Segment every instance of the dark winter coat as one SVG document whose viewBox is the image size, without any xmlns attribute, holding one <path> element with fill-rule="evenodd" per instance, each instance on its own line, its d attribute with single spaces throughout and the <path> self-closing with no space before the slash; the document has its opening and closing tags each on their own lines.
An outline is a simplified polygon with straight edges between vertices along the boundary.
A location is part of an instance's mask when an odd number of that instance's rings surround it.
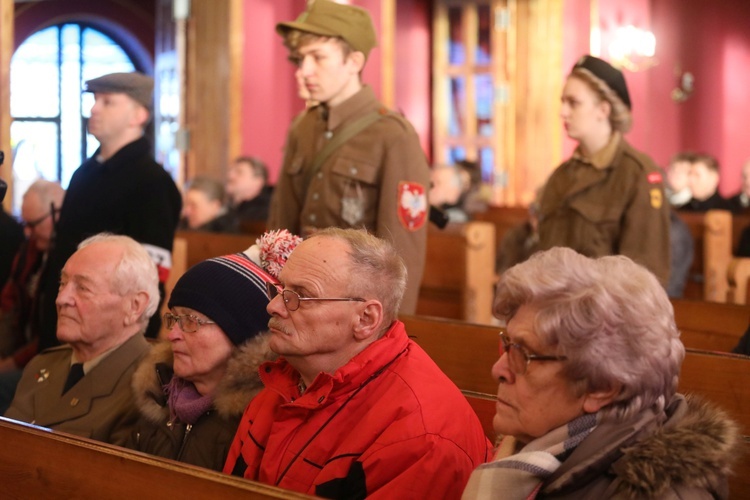
<svg viewBox="0 0 750 500">
<path fill-rule="evenodd" d="M 274 357 L 268 348 L 266 336 L 252 338 L 236 351 L 229 362 L 227 370 L 217 389 L 212 409 L 205 414 L 193 425 L 171 420 L 164 386 L 169 383 L 173 375 L 172 371 L 173 357 L 170 343 L 165 342 L 156 346 L 150 356 L 143 360 L 133 376 L 133 387 L 136 402 L 141 415 L 135 430 L 125 446 L 146 453 L 220 471 L 222 468 L 241 416 L 248 403 L 263 387 L 258 374 L 258 368 L 261 363 Z"/>
</svg>

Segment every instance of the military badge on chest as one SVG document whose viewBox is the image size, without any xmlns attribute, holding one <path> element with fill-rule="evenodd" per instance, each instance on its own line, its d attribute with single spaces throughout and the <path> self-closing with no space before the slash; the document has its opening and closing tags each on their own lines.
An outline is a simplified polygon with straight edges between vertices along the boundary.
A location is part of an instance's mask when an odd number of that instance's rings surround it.
<svg viewBox="0 0 750 500">
<path fill-rule="evenodd" d="M 350 182 L 346 187 L 344 195 L 341 200 L 341 218 L 347 223 L 352 226 L 355 226 L 363 220 L 365 208 L 365 201 L 363 196 L 362 189 L 358 182 Z"/>
<path fill-rule="evenodd" d="M 411 231 L 415 231 L 423 227 L 427 218 L 427 201 L 425 187 L 419 183 L 409 182 L 399 182 L 397 201 L 398 205 L 397 209 L 400 222 L 407 229 Z"/>
</svg>

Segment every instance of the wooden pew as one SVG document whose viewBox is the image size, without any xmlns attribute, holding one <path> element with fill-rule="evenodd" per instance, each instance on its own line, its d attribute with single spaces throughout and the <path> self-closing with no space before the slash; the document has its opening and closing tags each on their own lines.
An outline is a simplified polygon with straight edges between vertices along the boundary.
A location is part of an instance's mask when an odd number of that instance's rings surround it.
<svg viewBox="0 0 750 500">
<path fill-rule="evenodd" d="M 528 208 L 520 206 L 491 206 L 485 211 L 472 214 L 472 220 L 490 222 L 495 226 L 495 248 L 499 249 L 503 238 L 508 230 L 527 221 L 529 218 Z"/>
<path fill-rule="evenodd" d="M 712 210 L 705 213 L 678 211 L 678 215 L 689 227 L 693 239 L 695 252 L 684 297 L 693 299 L 726 302 L 729 289 L 729 284 L 726 277 L 733 253 L 738 247 L 742 230 L 750 224 L 750 214 L 731 214 L 727 211 L 717 210 Z"/>
<path fill-rule="evenodd" d="M 0 417 L 0 490 L 3 498 L 39 498 L 58 499 L 81 498 L 182 498 L 198 499 L 241 498 L 264 499 L 304 499 L 313 497 L 185 464 L 158 458 L 59 432 L 50 431 Z"/>
<path fill-rule="evenodd" d="M 486 394 L 494 394 L 498 385 L 490 375 L 491 368 L 499 356 L 499 326 L 480 325 L 432 317 L 402 316 L 407 332 L 425 349 L 441 368 L 461 389 Z M 742 424 L 744 434 L 750 436 L 750 358 L 742 356 L 688 348 L 678 389 L 682 392 L 697 392 L 725 409 Z"/>
<path fill-rule="evenodd" d="M 445 373 L 464 393 L 477 414 L 488 436 L 493 439 L 492 418 L 495 413 L 494 396 L 498 387 L 490 372 L 499 355 L 498 327 L 472 324 L 438 318 L 404 316 L 400 319 L 405 323 L 407 332 L 432 358 Z M 750 402 L 750 357 L 688 349 L 682 368 L 678 390 L 682 393 L 695 393 L 718 405 L 738 422 L 745 439 L 744 452 L 735 469 L 737 474 L 730 479 L 730 488 L 733 498 L 750 498 Z"/>
<path fill-rule="evenodd" d="M 428 236 L 426 263 L 417 310 L 421 314 L 435 315 L 469 321 L 492 323 L 491 309 L 495 280 L 495 237 L 493 225 L 485 222 L 469 222 L 461 224 L 452 223 L 442 230 L 430 225 Z M 245 234 L 241 235 L 187 231 L 178 231 L 176 235 L 172 278 L 176 279 L 188 268 L 208 258 L 243 251 L 253 245 L 259 235 Z M 178 250 L 184 248 L 184 257 L 179 256 Z"/>
<path fill-rule="evenodd" d="M 425 268 L 421 285 L 417 309 L 418 314 L 460 319 L 473 322 L 492 323 L 491 309 L 495 280 L 495 230 L 492 224 L 485 222 L 469 222 L 467 223 L 451 223 L 441 230 L 431 224 L 429 228 Z"/>
<path fill-rule="evenodd" d="M 177 231 L 175 237 L 184 239 L 187 245 L 187 260 L 186 264 L 188 268 L 206 259 L 233 253 L 241 252 L 252 246 L 259 235 L 214 233 L 195 231 Z"/>
<path fill-rule="evenodd" d="M 694 244 L 694 259 L 689 274 L 684 297 L 690 299 L 726 302 L 729 285 L 726 275 L 733 253 L 738 245 L 742 229 L 750 224 L 750 214 L 733 215 L 726 211 L 714 210 L 705 213 L 678 211 L 678 215 L 687 225 L 690 230 Z M 509 229 L 527 220 L 528 212 L 526 207 L 491 206 L 484 212 L 473 214 L 471 220 L 491 222 L 496 228 L 496 250 Z"/>
<path fill-rule="evenodd" d="M 187 241 L 179 236 L 174 238 L 172 254 L 172 266 L 169 275 L 165 284 L 165 299 L 159 312 L 162 317 L 165 313 L 169 311 L 168 304 L 171 293 L 177 281 L 184 273 L 187 269 Z M 160 334 L 161 336 L 164 332 L 163 328 Z"/>
<path fill-rule="evenodd" d="M 737 344 L 750 323 L 750 308 L 744 305 L 712 302 L 684 299 L 670 299 L 674 309 L 675 321 L 681 332 L 681 339 L 686 347 L 696 349 L 713 351 L 730 352 Z"/>
</svg>

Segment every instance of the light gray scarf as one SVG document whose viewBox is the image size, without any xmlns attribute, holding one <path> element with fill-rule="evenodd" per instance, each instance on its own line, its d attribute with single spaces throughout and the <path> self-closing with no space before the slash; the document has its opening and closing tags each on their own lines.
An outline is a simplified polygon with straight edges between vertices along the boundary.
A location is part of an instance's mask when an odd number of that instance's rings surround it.
<svg viewBox="0 0 750 500">
<path fill-rule="evenodd" d="M 515 454 L 516 442 L 512 436 L 506 436 L 500 444 L 494 461 L 479 466 L 472 474 L 462 496 L 463 500 L 502 498 L 506 500 L 522 500 L 535 498 L 542 486 L 545 479 L 551 476 L 580 443 L 595 429 L 599 421 L 599 413 L 583 415 L 531 442 Z"/>
</svg>

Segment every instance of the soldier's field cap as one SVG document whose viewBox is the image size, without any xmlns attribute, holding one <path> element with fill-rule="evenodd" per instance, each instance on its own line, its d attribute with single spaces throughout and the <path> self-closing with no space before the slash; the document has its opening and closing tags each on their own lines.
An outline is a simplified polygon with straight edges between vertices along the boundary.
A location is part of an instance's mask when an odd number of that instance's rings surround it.
<svg viewBox="0 0 750 500">
<path fill-rule="evenodd" d="M 97 78 L 86 81 L 86 92 L 105 93 L 121 93 L 127 95 L 146 108 L 150 109 L 152 105 L 154 81 L 151 77 L 138 72 L 130 72 L 128 73 L 113 73 L 101 76 Z"/>
<path fill-rule="evenodd" d="M 328 0 L 316 0 L 307 6 L 306 10 L 294 21 L 278 23 L 275 30 L 283 36 L 289 31 L 294 29 L 312 34 L 331 37 L 338 36 L 347 42 L 356 51 L 360 51 L 367 57 L 369 53 L 377 44 L 375 30 L 370 15 L 365 9 L 351 5 L 341 4 Z"/>
<path fill-rule="evenodd" d="M 629 93 L 623 73 L 604 60 L 598 58 L 590 55 L 585 55 L 578 60 L 573 69 L 581 68 L 587 70 L 596 77 L 603 81 L 609 88 L 613 90 L 628 108 L 631 109 L 631 103 Z"/>
</svg>

